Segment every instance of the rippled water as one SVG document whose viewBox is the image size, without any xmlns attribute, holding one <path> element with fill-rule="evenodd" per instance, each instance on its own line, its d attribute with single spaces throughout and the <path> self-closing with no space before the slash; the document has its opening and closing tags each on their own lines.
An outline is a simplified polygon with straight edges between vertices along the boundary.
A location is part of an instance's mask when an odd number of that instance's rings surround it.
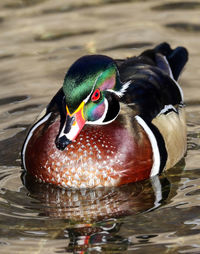
<svg viewBox="0 0 200 254">
<path fill-rule="evenodd" d="M 0 0 L 0 28 L 1 32 L 0 47 L 0 130 L 0 253 L 146 253 L 200 253 L 200 101 L 199 97 L 200 63 L 200 27 L 199 23 L 200 11 L 200 1 L 165 1 L 151 0 L 147 1 L 91 0 L 55 0 Z M 173 46 L 182 45 L 188 48 L 190 55 L 190 60 L 182 75 L 181 82 L 184 91 L 187 108 L 188 138 L 188 149 L 186 157 L 175 166 L 160 177 L 156 177 L 150 180 L 117 188 L 106 188 L 82 191 L 62 190 L 51 186 L 35 183 L 27 177 L 21 174 L 20 159 L 20 151 L 27 128 L 62 84 L 62 80 L 67 69 L 73 61 L 82 55 L 90 53 L 96 53 L 106 54 L 115 58 L 120 58 L 138 54 L 145 49 L 153 46 L 163 41 L 169 41 Z"/>
</svg>

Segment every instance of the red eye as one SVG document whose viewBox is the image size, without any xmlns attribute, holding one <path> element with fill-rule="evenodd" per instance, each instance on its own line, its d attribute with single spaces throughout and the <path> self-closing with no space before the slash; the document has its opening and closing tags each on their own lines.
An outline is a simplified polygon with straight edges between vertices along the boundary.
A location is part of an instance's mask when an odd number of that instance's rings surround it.
<svg viewBox="0 0 200 254">
<path fill-rule="evenodd" d="M 91 98 L 92 101 L 97 101 L 100 97 L 101 93 L 100 95 L 100 90 L 98 89 L 96 89 Z"/>
</svg>

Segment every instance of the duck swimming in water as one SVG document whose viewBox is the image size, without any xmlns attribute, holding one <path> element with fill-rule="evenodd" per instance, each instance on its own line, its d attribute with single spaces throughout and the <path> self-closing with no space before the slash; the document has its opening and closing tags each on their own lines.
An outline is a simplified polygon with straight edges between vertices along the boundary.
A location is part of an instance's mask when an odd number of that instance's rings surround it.
<svg viewBox="0 0 200 254">
<path fill-rule="evenodd" d="M 173 50 L 167 43 L 162 43 L 153 49 L 147 50 L 137 57 L 133 57 L 123 60 L 115 60 L 105 55 L 90 55 L 81 57 L 70 67 L 64 79 L 63 86 L 52 99 L 42 115 L 30 129 L 24 143 L 22 150 L 22 163 L 25 170 L 31 175 L 43 182 L 50 183 L 67 188 L 91 188 L 103 186 L 117 186 L 132 182 L 140 181 L 159 174 L 164 170 L 172 167 L 183 157 L 186 150 L 186 127 L 183 94 L 177 80 L 188 58 L 187 50 L 181 46 Z"/>
</svg>

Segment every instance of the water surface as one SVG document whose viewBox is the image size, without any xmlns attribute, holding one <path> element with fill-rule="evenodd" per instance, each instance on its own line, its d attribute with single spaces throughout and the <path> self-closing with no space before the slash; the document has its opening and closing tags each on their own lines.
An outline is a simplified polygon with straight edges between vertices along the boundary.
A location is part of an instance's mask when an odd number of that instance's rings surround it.
<svg viewBox="0 0 200 254">
<path fill-rule="evenodd" d="M 0 4 L 0 27 L 1 31 L 0 48 L 0 192 L 0 253 L 138 253 L 200 253 L 200 131 L 200 108 L 199 89 L 200 71 L 199 67 L 200 51 L 200 1 L 167 1 L 149 0 L 145 1 L 93 0 L 62 0 L 58 1 L 48 0 L 2 0 Z M 190 55 L 190 60 L 183 73 L 180 82 L 184 92 L 187 109 L 188 141 L 188 148 L 186 156 L 173 168 L 169 170 L 161 176 L 145 181 L 116 188 L 105 188 L 94 190 L 65 190 L 38 183 L 21 174 L 20 150 L 28 127 L 43 108 L 60 87 L 67 68 L 79 57 L 86 54 L 96 53 L 105 54 L 115 58 L 122 58 L 138 54 L 142 51 L 164 41 L 168 41 L 174 47 L 182 45 L 188 48 Z"/>
</svg>

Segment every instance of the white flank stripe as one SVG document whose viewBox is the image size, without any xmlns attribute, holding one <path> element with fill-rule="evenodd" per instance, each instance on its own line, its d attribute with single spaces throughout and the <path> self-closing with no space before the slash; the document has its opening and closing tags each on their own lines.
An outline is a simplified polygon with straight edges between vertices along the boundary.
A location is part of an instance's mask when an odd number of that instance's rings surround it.
<svg viewBox="0 0 200 254">
<path fill-rule="evenodd" d="M 165 105 L 163 109 L 161 110 L 157 116 L 162 115 L 160 114 L 165 114 L 167 111 L 172 110 L 178 113 L 174 106 L 170 104 L 169 105 Z"/>
<path fill-rule="evenodd" d="M 29 132 L 23 147 L 22 154 L 22 162 L 25 170 L 26 170 L 25 159 L 25 153 L 27 145 L 29 141 L 32 136 L 35 129 L 39 126 L 46 121 L 47 121 L 51 114 L 51 112 L 43 118 L 34 125 Z"/>
<path fill-rule="evenodd" d="M 153 133 L 146 123 L 145 122 L 141 117 L 137 115 L 135 118 L 139 124 L 140 124 L 147 134 L 149 138 L 152 147 L 153 155 L 153 164 L 150 175 L 152 177 L 158 174 L 160 169 L 160 155 L 158 146 L 157 141 Z"/>
</svg>

